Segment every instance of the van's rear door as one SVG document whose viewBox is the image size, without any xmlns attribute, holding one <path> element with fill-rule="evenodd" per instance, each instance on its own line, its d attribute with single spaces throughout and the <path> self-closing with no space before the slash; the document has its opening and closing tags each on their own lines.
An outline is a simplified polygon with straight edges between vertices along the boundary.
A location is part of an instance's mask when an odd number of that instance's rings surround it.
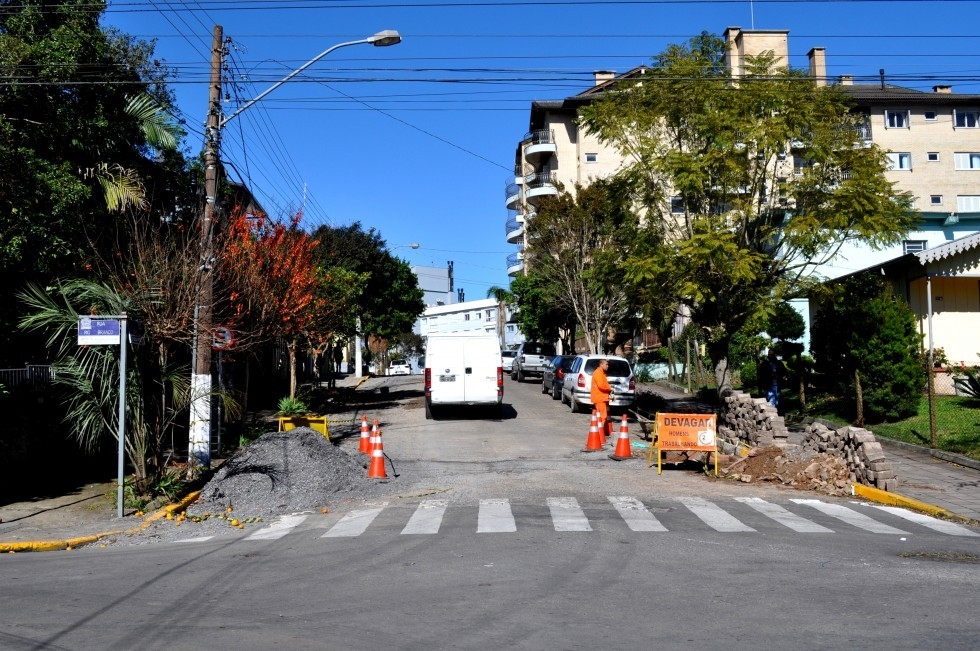
<svg viewBox="0 0 980 651">
<path fill-rule="evenodd" d="M 496 338 L 485 338 L 481 337 L 470 339 L 467 343 L 464 356 L 466 380 L 465 389 L 465 402 L 470 403 L 477 403 L 490 404 L 496 402 L 498 396 L 497 375 L 498 369 L 501 365 L 500 350 Z"/>
<path fill-rule="evenodd" d="M 436 345 L 432 346 L 433 350 L 427 351 L 432 375 L 432 403 L 460 403 L 465 402 L 465 387 L 467 383 L 464 355 L 466 339 L 462 337 L 440 337 Z"/>
</svg>

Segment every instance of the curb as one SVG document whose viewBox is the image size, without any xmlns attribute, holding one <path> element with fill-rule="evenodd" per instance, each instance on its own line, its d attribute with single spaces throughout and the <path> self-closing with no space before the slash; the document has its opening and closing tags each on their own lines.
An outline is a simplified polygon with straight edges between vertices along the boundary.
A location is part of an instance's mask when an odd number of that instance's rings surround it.
<svg viewBox="0 0 980 651">
<path fill-rule="evenodd" d="M 944 508 L 901 495 L 861 484 L 853 483 L 852 488 L 852 495 L 863 497 L 868 500 L 883 504 L 907 508 L 946 520 L 975 525 L 976 522 L 966 517 L 951 512 Z"/>
<path fill-rule="evenodd" d="M 0 543 L 0 553 L 40 552 L 49 551 L 71 550 L 77 547 L 96 542 L 101 539 L 110 536 L 137 532 L 146 528 L 155 521 L 164 517 L 169 513 L 183 511 L 200 496 L 200 491 L 193 491 L 176 503 L 164 506 L 144 518 L 140 524 L 128 529 L 110 531 L 92 535 L 59 540 L 37 541 L 27 541 L 12 543 Z"/>
<path fill-rule="evenodd" d="M 876 441 L 885 445 L 921 453 L 951 463 L 976 470 L 980 470 L 980 461 L 958 454 L 896 440 L 876 436 Z"/>
</svg>

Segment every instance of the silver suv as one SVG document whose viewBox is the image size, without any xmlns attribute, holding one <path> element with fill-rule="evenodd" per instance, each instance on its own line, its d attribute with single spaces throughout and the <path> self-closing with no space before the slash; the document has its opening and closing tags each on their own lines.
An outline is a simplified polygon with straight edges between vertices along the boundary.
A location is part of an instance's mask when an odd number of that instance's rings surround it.
<svg viewBox="0 0 980 651">
<path fill-rule="evenodd" d="M 546 343 L 528 341 L 519 346 L 511 371 L 511 378 L 516 381 L 521 382 L 528 376 L 542 377 L 546 366 L 556 354 L 554 345 Z"/>
<path fill-rule="evenodd" d="M 608 355 L 578 355 L 569 370 L 565 374 L 561 394 L 561 401 L 570 405 L 572 412 L 583 410 L 593 404 L 590 396 L 592 376 L 601 359 L 609 359 L 607 378 L 613 390 L 609 403 L 610 407 L 628 408 L 635 403 L 635 378 L 628 360 L 620 356 Z"/>
</svg>

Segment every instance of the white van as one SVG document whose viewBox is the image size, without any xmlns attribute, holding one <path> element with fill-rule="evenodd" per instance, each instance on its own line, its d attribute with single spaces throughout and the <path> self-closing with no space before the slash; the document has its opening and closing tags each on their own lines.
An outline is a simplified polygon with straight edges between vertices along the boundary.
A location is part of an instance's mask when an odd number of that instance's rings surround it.
<svg viewBox="0 0 980 651">
<path fill-rule="evenodd" d="M 478 406 L 493 407 L 499 412 L 503 394 L 503 376 L 500 347 L 497 336 L 492 333 L 466 332 L 462 333 L 430 334 L 427 339 L 425 357 L 424 377 L 426 418 L 433 419 L 433 412 L 444 406 Z"/>
</svg>

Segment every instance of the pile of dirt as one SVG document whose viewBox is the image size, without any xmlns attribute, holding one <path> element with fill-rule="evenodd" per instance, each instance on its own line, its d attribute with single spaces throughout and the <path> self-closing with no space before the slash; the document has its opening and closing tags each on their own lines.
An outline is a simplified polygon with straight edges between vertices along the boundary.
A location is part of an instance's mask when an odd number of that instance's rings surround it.
<svg viewBox="0 0 980 651">
<path fill-rule="evenodd" d="M 782 484 L 803 490 L 810 490 L 837 496 L 850 495 L 850 473 L 845 460 L 838 456 L 834 455 L 773 447 L 751 449 L 749 455 L 727 466 L 722 472 L 728 477 L 749 483 L 763 481 Z"/>
<path fill-rule="evenodd" d="M 262 514 L 318 508 L 329 499 L 335 499 L 338 492 L 370 492 L 378 481 L 366 479 L 366 458 L 362 455 L 354 455 L 330 443 L 323 435 L 308 428 L 297 428 L 289 431 L 266 433 L 228 459 L 203 488 L 197 508 L 232 507 L 255 514 Z"/>
</svg>

